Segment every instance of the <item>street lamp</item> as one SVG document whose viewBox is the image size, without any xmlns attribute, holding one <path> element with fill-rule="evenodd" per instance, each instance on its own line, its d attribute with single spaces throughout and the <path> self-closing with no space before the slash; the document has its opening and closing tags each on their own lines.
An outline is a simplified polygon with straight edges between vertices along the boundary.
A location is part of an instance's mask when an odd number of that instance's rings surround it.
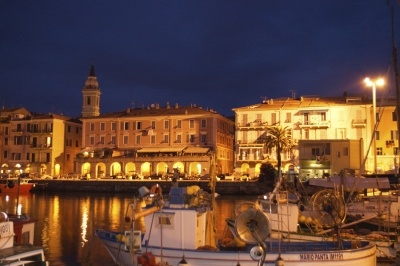
<svg viewBox="0 0 400 266">
<path fill-rule="evenodd" d="M 365 82 L 367 86 L 372 87 L 373 101 L 373 133 L 372 133 L 374 145 L 374 173 L 377 174 L 377 167 L 376 148 L 376 139 L 375 132 L 377 128 L 376 121 L 376 86 L 382 86 L 384 85 L 384 81 L 382 78 L 375 80 L 371 80 L 371 79 L 367 77 L 364 81 Z"/>
</svg>

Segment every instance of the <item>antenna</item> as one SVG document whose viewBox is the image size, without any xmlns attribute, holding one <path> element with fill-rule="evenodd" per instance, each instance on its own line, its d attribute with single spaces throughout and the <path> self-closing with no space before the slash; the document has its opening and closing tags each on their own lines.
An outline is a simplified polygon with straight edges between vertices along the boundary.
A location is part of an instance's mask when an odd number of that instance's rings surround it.
<svg viewBox="0 0 400 266">
<path fill-rule="evenodd" d="M 298 91 L 294 90 L 288 90 L 290 91 L 292 95 L 292 99 L 295 99 L 296 97 L 296 92 Z"/>
<path fill-rule="evenodd" d="M 267 101 L 267 97 L 266 96 L 262 96 L 259 98 L 263 99 L 262 102 L 262 103 L 266 103 Z"/>
</svg>

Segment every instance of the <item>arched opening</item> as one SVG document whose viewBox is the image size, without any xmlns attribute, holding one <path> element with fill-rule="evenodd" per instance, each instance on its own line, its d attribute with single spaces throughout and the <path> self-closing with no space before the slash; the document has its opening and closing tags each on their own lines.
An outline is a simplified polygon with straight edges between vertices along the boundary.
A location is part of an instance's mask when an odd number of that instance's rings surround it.
<svg viewBox="0 0 400 266">
<path fill-rule="evenodd" d="M 249 173 L 249 164 L 247 163 L 243 163 L 241 166 L 241 175 L 248 175 Z"/>
<path fill-rule="evenodd" d="M 54 169 L 54 174 L 55 176 L 59 176 L 60 174 L 60 168 L 61 170 L 60 164 L 55 164 Z"/>
<path fill-rule="evenodd" d="M 169 169 L 168 170 L 168 166 L 165 162 L 161 162 L 157 164 L 156 170 L 156 174 L 159 175 L 163 175 L 168 173 Z"/>
<path fill-rule="evenodd" d="M 148 162 L 146 162 L 142 164 L 141 167 L 141 175 L 146 176 L 144 177 L 149 176 L 150 176 L 151 172 L 151 164 Z"/>
<path fill-rule="evenodd" d="M 90 174 L 90 163 L 87 162 L 82 165 L 82 169 L 81 172 L 82 176 L 87 176 L 85 175 Z"/>
<path fill-rule="evenodd" d="M 104 178 L 106 175 L 106 167 L 104 163 L 100 162 L 99 164 L 98 162 L 96 169 L 96 174 L 95 172 L 96 177 L 94 178 Z"/>
</svg>

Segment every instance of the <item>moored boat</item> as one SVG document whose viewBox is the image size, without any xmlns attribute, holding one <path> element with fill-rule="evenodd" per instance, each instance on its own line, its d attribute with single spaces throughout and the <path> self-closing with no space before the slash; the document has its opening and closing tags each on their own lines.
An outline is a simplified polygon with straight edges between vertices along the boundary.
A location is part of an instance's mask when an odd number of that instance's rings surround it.
<svg viewBox="0 0 400 266">
<path fill-rule="evenodd" d="M 28 182 L 32 179 L 26 178 L 8 178 L 4 182 L 0 184 L 0 192 L 3 193 L 19 193 L 21 194 L 28 193 L 35 187 L 35 183 L 30 183 Z"/>
<path fill-rule="evenodd" d="M 15 266 L 20 265 L 48 265 L 45 259 L 43 247 L 39 246 L 33 246 L 34 226 L 36 220 L 32 219 L 25 215 L 12 215 L 10 216 L 0 211 L 0 265 L 11 265 Z"/>
<path fill-rule="evenodd" d="M 328 265 L 376 265 L 376 245 L 368 241 L 357 240 L 353 241 L 320 241 L 286 242 L 269 238 L 271 231 L 270 226 L 271 222 L 265 213 L 255 204 L 241 212 L 235 220 L 235 229 L 237 233 L 237 238 L 216 240 L 213 224 L 214 217 L 212 201 L 214 195 L 208 195 L 201 191 L 192 194 L 188 193 L 189 188 L 171 188 L 168 204 L 164 204 L 161 192 L 157 187 L 151 190 L 156 193 L 151 204 L 142 209 L 143 202 L 148 202 L 146 188 L 140 188 L 129 208 L 130 216 L 124 219 L 129 230 L 122 232 L 105 231 L 100 229 L 96 230 L 96 235 L 102 242 L 115 262 L 120 265 L 222 265 L 267 265 L 278 265 L 282 262 L 286 265 L 319 265 L 323 262 Z"/>
</svg>

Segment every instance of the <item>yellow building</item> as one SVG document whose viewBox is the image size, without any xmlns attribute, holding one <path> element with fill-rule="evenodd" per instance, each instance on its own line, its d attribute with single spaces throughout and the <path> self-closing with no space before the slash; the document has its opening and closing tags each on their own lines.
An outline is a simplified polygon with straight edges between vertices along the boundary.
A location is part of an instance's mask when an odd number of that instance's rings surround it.
<svg viewBox="0 0 400 266">
<path fill-rule="evenodd" d="M 264 144 L 268 132 L 267 127 L 277 125 L 289 128 L 293 142 L 296 146 L 294 152 L 285 151 L 281 154 L 283 171 L 286 172 L 292 169 L 297 169 L 302 178 L 319 176 L 320 178 L 324 173 L 331 174 L 345 168 L 347 172 L 356 173 L 360 171 L 361 164 L 366 158 L 363 172 L 370 173 L 374 172 L 375 165 L 374 160 L 376 150 L 376 173 L 384 173 L 393 170 L 398 149 L 397 116 L 394 111 L 396 102 L 389 99 L 377 104 L 377 113 L 380 118 L 376 133 L 376 148 L 372 147 L 373 125 L 373 108 L 372 101 L 365 96 L 351 96 L 346 93 L 341 97 L 318 97 L 282 98 L 266 100 L 261 103 L 233 109 L 236 114 L 235 120 L 236 126 L 236 142 L 235 165 L 236 171 L 253 176 L 259 176 L 259 166 L 267 160 L 276 165 L 277 161 L 274 149 L 268 150 Z M 325 161 L 317 163 L 321 158 Z M 303 152 L 308 149 L 307 153 Z"/>
<path fill-rule="evenodd" d="M 10 174 L 27 173 L 33 174 L 37 176 L 48 175 L 53 177 L 67 174 L 73 172 L 74 167 L 73 162 L 74 155 L 80 150 L 82 133 L 81 122 L 61 115 L 52 114 L 44 115 L 32 115 L 24 109 L 13 110 L 13 115 L 7 115 L 7 119 L 3 119 L 0 129 L 1 139 L 1 172 Z M 6 113 L 12 110 L 6 108 L 2 110 L 2 117 Z"/>
</svg>

